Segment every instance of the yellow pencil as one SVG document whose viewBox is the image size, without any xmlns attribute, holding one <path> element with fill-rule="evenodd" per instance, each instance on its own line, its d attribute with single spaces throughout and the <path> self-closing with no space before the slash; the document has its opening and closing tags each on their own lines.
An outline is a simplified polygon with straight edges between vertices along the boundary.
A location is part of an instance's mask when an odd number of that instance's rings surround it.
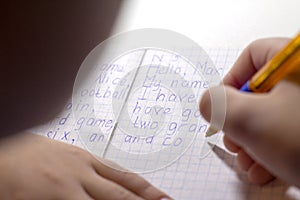
<svg viewBox="0 0 300 200">
<path fill-rule="evenodd" d="M 257 93 L 268 92 L 276 83 L 284 78 L 288 74 L 292 72 L 295 68 L 300 66 L 300 33 L 293 39 L 278 53 L 268 62 L 248 81 L 241 87 L 240 91 Z M 207 137 L 211 136 L 215 134 L 220 131 L 210 126 L 205 135 Z"/>
</svg>

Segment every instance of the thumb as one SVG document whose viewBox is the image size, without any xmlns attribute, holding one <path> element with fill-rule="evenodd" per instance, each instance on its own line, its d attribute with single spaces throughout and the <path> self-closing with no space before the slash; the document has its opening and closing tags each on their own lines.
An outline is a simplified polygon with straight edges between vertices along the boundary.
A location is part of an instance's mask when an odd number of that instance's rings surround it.
<svg viewBox="0 0 300 200">
<path fill-rule="evenodd" d="M 224 86 L 226 97 L 226 106 L 225 110 L 226 114 L 223 127 L 222 129 L 227 137 L 245 151 L 257 162 L 273 174 L 289 182 L 300 185 L 299 178 L 299 158 L 300 152 L 298 139 L 299 135 L 298 128 L 293 128 L 297 132 L 290 132 L 284 129 L 288 126 L 282 126 L 281 121 L 292 112 L 291 110 L 285 111 L 285 109 L 279 110 L 286 113 L 281 114 L 275 111 L 285 103 L 282 98 L 276 99 L 276 96 L 281 94 L 275 90 L 268 93 L 260 94 L 256 94 L 240 92 L 236 89 L 229 86 Z M 205 119 L 210 122 L 212 114 L 212 109 L 214 106 L 212 99 L 217 96 L 213 93 L 218 93 L 219 89 L 212 88 L 203 95 L 200 104 L 200 111 Z M 283 90 L 288 90 L 282 82 L 280 89 Z M 286 119 L 284 123 L 289 123 Z M 291 94 L 295 93 L 293 90 Z"/>
<path fill-rule="evenodd" d="M 202 115 L 206 120 L 210 122 L 212 127 L 223 130 L 230 139 L 240 146 L 246 147 L 257 146 L 257 141 L 261 139 L 260 137 L 262 137 L 260 133 L 263 130 L 259 129 L 265 125 L 263 125 L 264 119 L 262 119 L 262 114 L 266 108 L 262 108 L 261 100 L 263 101 L 265 94 L 258 94 L 244 93 L 232 87 L 228 86 L 219 86 L 210 89 L 203 94 L 200 104 L 200 111 Z M 222 89 L 225 95 L 224 102 L 222 107 L 220 110 L 220 98 L 222 95 Z M 223 122 L 218 121 L 222 119 L 222 115 L 224 115 Z"/>
</svg>

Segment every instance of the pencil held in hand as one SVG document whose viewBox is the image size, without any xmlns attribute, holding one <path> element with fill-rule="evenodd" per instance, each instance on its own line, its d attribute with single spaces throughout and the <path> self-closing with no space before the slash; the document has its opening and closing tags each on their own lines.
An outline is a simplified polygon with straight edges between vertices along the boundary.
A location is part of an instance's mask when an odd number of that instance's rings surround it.
<svg viewBox="0 0 300 200">
<path fill-rule="evenodd" d="M 275 85 L 281 80 L 289 74 L 293 72 L 296 68 L 300 66 L 300 33 L 292 40 L 279 52 L 268 62 L 248 81 L 240 88 L 240 91 L 247 92 L 253 92 L 258 93 L 267 92 Z M 205 137 L 210 137 L 220 131 L 212 126 L 210 126 L 206 132 Z"/>
</svg>

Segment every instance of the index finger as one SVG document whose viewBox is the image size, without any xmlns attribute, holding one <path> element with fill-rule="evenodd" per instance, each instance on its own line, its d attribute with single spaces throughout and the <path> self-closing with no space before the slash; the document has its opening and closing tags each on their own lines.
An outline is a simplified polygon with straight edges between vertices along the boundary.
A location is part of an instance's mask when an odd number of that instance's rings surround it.
<svg viewBox="0 0 300 200">
<path fill-rule="evenodd" d="M 232 68 L 228 73 L 223 80 L 224 85 L 230 85 L 238 89 L 248 80 L 268 61 L 280 50 L 286 45 L 289 40 L 288 38 L 270 38 L 266 39 L 260 39 L 253 42 L 243 51 L 235 63 Z"/>
<path fill-rule="evenodd" d="M 152 185 L 150 183 L 140 176 L 134 173 L 129 171 L 122 168 L 118 165 L 108 160 L 101 159 L 97 159 L 93 161 L 93 166 L 98 174 L 107 179 L 111 180 L 132 192 L 143 198 L 151 200 L 167 199 L 171 199 L 170 197 L 163 192 Z"/>
</svg>

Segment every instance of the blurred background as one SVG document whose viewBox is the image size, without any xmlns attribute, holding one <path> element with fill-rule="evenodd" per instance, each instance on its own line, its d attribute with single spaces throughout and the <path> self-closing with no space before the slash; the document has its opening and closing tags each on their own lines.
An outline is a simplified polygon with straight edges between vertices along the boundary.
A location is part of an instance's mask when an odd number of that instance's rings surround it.
<svg viewBox="0 0 300 200">
<path fill-rule="evenodd" d="M 299 9 L 300 5 L 300 1 L 296 0 L 208 0 L 125 0 L 113 33 L 140 28 L 160 28 L 167 29 L 181 33 L 195 41 L 202 47 L 242 48 L 252 41 L 258 38 L 283 36 L 290 37 L 294 36 L 299 30 L 300 14 Z"/>
</svg>

